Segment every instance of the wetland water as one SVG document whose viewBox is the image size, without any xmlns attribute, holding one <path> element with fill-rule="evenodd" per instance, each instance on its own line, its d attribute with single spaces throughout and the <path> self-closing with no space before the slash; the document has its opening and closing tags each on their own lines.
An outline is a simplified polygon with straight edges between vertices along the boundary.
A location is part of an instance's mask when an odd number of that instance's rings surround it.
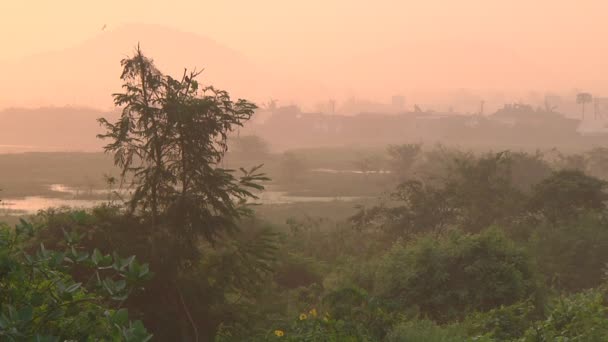
<svg viewBox="0 0 608 342">
<path fill-rule="evenodd" d="M 59 195 L 55 197 L 33 196 L 27 196 L 20 198 L 3 198 L 0 204 L 0 214 L 17 215 L 32 214 L 44 209 L 54 207 L 90 208 L 109 201 L 110 190 L 106 189 L 77 189 L 66 186 L 62 184 L 50 184 L 49 189 Z M 292 196 L 283 191 L 275 191 L 269 190 L 256 194 L 259 198 L 251 203 L 268 204 L 286 204 L 300 202 L 317 202 L 350 201 L 356 200 L 362 197 L 344 196 L 334 196 L 330 197 L 312 196 Z"/>
</svg>

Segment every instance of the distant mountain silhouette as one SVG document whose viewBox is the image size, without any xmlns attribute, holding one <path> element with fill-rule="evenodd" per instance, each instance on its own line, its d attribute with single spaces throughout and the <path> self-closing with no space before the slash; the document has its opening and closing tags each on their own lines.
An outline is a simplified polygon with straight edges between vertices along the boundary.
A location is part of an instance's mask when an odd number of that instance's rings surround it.
<svg viewBox="0 0 608 342">
<path fill-rule="evenodd" d="M 133 54 L 138 42 L 146 55 L 152 58 L 161 71 L 177 77 L 182 75 L 184 68 L 204 70 L 199 79 L 203 85 L 211 85 L 229 91 L 232 96 L 262 102 L 272 97 L 276 98 L 294 91 L 281 78 L 259 67 L 238 52 L 222 45 L 204 36 L 155 25 L 133 24 L 106 31 L 87 41 L 67 49 L 33 55 L 18 61 L 0 64 L 0 152 L 47 151 L 100 151 L 104 143 L 95 137 L 101 130 L 96 119 L 102 116 L 115 116 L 112 94 L 121 91 L 121 69 L 120 60 Z M 291 84 L 296 88 L 299 84 L 292 79 Z"/>
<path fill-rule="evenodd" d="M 272 98 L 279 99 L 281 105 L 289 104 L 290 100 L 312 103 L 335 97 L 341 102 L 352 96 L 385 101 L 395 93 L 407 94 L 419 101 L 445 106 L 456 106 L 458 110 L 467 110 L 472 105 L 477 107 L 479 102 L 461 104 L 457 89 L 469 89 L 481 97 L 486 90 L 510 92 L 531 89 L 550 89 L 554 86 L 563 87 L 572 76 L 544 61 L 538 61 L 520 52 L 516 46 L 502 46 L 458 39 L 444 41 L 427 41 L 411 38 L 384 48 L 370 46 L 363 48 L 360 53 L 348 55 L 334 53 L 312 60 L 294 54 L 293 60 L 284 60 L 278 65 L 260 64 L 235 50 L 202 35 L 151 24 L 130 24 L 111 30 L 107 29 L 91 39 L 66 49 L 34 55 L 15 62 L 0 62 L 0 109 L 12 106 L 86 106 L 108 109 L 112 104 L 111 94 L 120 90 L 120 59 L 132 54 L 139 41 L 145 54 L 154 59 L 161 71 L 176 76 L 181 75 L 184 67 L 204 69 L 202 81 L 227 90 L 236 97 L 243 97 L 258 102 L 265 102 Z"/>
<path fill-rule="evenodd" d="M 181 76 L 184 68 L 192 68 L 205 69 L 200 77 L 203 84 L 211 84 L 221 89 L 228 90 L 234 97 L 243 97 L 254 100 L 265 100 L 271 97 L 280 97 L 280 92 L 286 93 L 289 89 L 281 79 L 270 72 L 261 68 L 236 51 L 222 45 L 204 36 L 155 25 L 141 24 L 133 24 L 120 27 L 115 30 L 107 30 L 87 41 L 67 49 L 35 55 L 13 62 L 0 65 L 0 108 L 12 107 L 61 106 L 65 105 L 110 108 L 112 104 L 111 94 L 120 91 L 120 60 L 131 55 L 139 42 L 146 55 L 154 59 L 161 71 L 176 76 Z"/>
</svg>

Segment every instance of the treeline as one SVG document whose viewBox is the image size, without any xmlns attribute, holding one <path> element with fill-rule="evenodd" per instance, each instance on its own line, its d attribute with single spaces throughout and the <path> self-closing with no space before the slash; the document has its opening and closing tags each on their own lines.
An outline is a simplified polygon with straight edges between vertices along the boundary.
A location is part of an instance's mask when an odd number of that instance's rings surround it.
<svg viewBox="0 0 608 342">
<path fill-rule="evenodd" d="M 605 278 L 608 241 L 605 181 L 563 163 L 576 158 L 558 155 L 551 164 L 540 154 L 490 152 L 479 155 L 443 147 L 423 152 L 420 146 L 406 145 L 391 148 L 396 168 L 404 171 L 395 190 L 377 205 L 360 209 L 347 223 L 314 218 L 294 219 L 287 222 L 285 254 L 281 259 L 286 265 L 278 268 L 278 287 L 273 290 L 273 302 L 261 301 L 272 308 L 280 302 L 287 314 L 258 326 L 261 335 L 272 326 L 293 340 L 414 341 L 550 341 L 562 339 L 601 341 L 608 337 L 605 295 Z M 255 328 L 246 328 L 237 339 L 243 338 Z M 273 310 L 268 308 L 264 317 L 272 317 Z"/>
<path fill-rule="evenodd" d="M 461 144 L 471 146 L 483 146 L 494 145 L 515 148 L 535 147 L 586 148 L 596 145 L 604 145 L 607 141 L 607 137 L 598 125 L 594 125 L 592 121 L 586 121 L 584 125 L 579 119 L 569 118 L 549 107 L 539 108 L 523 104 L 507 104 L 490 115 L 462 115 L 455 113 L 414 112 L 393 114 L 379 112 L 358 114 L 349 116 L 314 113 L 303 113 L 296 106 L 282 107 L 272 110 L 272 115 L 261 123 L 255 123 L 244 128 L 243 133 L 256 133 L 268 140 L 274 148 L 289 148 L 351 145 L 368 146 L 379 146 L 396 142 L 413 141 L 433 142 L 438 141 L 449 144 Z"/>
</svg>

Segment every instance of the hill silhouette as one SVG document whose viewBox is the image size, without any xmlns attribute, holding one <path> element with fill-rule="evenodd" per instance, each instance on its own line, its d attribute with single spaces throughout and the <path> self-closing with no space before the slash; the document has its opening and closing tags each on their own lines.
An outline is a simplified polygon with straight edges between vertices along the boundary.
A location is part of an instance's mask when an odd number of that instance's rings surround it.
<svg viewBox="0 0 608 342">
<path fill-rule="evenodd" d="M 66 49 L 34 55 L 16 61 L 0 64 L 0 72 L 3 80 L 0 84 L 0 108 L 19 107 L 62 106 L 84 106 L 104 109 L 112 107 L 112 94 L 120 90 L 120 60 L 133 53 L 138 42 L 147 56 L 151 57 L 162 71 L 169 74 L 180 76 L 185 68 L 205 69 L 200 77 L 203 84 L 211 84 L 221 89 L 229 90 L 233 96 L 247 98 L 253 100 L 265 100 L 272 96 L 277 97 L 281 93 L 291 92 L 280 77 L 259 66 L 240 53 L 204 36 L 156 25 L 142 24 L 130 24 L 111 30 L 105 31 L 82 43 Z M 298 87 L 297 82 L 292 79 L 291 83 L 293 87 Z"/>
</svg>

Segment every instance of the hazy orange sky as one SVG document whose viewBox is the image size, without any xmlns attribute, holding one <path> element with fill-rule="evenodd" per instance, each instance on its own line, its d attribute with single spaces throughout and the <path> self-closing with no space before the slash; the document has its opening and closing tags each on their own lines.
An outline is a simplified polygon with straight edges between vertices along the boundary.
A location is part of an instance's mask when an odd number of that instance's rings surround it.
<svg viewBox="0 0 608 342">
<path fill-rule="evenodd" d="M 193 0 L 186 1 L 56 0 L 0 0 L 0 63 L 44 51 L 63 49 L 100 34 L 103 24 L 109 29 L 128 23 L 154 23 L 204 35 L 234 49 L 255 60 L 316 80 L 328 77 L 328 87 L 342 93 L 367 94 L 374 98 L 414 89 L 436 89 L 440 91 L 459 88 L 516 91 L 564 91 L 577 88 L 608 95 L 606 76 L 608 66 L 608 0 L 566 0 L 420 0 L 416 1 L 378 0 L 309 0 L 305 1 L 269 0 L 215 1 Z M 407 63 L 398 77 L 390 73 Z"/>
</svg>

